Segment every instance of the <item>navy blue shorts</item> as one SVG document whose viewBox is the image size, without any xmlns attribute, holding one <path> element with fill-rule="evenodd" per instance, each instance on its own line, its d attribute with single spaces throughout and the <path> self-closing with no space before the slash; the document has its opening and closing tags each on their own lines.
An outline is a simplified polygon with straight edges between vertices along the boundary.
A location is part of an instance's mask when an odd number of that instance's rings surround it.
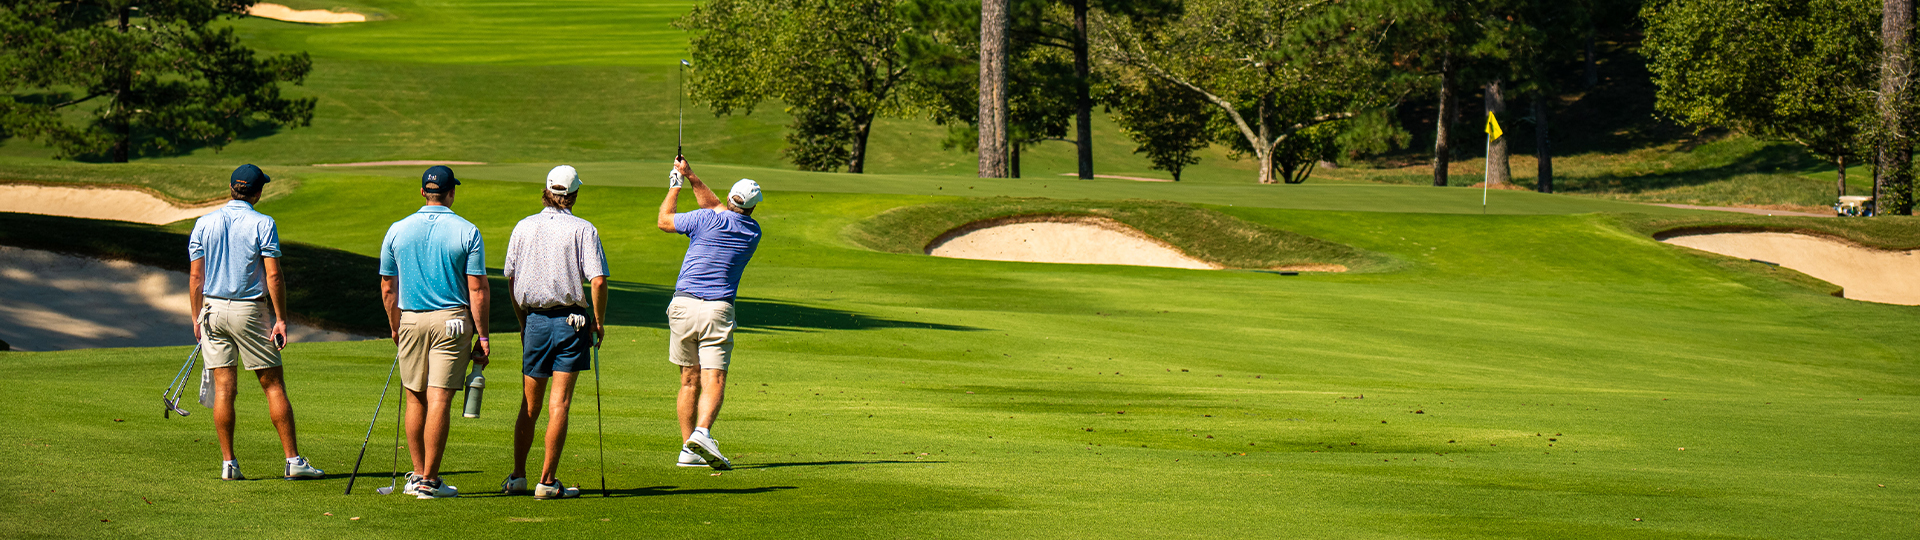
<svg viewBox="0 0 1920 540">
<path fill-rule="evenodd" d="M 523 331 L 523 375 L 536 378 L 549 378 L 553 372 L 578 372 L 591 370 L 591 350 L 593 343 L 593 335 L 589 327 L 583 326 L 577 330 L 566 322 L 569 314 L 577 314 L 590 319 L 585 308 L 571 307 L 528 313 Z"/>
</svg>

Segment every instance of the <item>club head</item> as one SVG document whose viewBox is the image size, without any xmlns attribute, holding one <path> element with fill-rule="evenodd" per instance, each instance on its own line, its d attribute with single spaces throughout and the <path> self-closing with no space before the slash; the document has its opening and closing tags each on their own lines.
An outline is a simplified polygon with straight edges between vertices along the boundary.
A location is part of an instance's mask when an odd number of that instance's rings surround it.
<svg viewBox="0 0 1920 540">
<path fill-rule="evenodd" d="M 382 495 L 388 495 L 393 493 L 395 488 L 392 486 L 379 487 L 381 488 L 376 489 L 377 494 Z"/>
<path fill-rule="evenodd" d="M 165 399 L 163 399 L 163 404 L 167 410 L 175 414 L 185 417 L 190 416 L 190 412 L 180 407 L 176 401 Z M 163 419 L 167 416 L 163 413 Z"/>
<path fill-rule="evenodd" d="M 690 69 L 691 65 L 688 60 L 682 59 L 681 61 L 680 59 L 680 64 L 685 67 L 689 67 Z"/>
</svg>

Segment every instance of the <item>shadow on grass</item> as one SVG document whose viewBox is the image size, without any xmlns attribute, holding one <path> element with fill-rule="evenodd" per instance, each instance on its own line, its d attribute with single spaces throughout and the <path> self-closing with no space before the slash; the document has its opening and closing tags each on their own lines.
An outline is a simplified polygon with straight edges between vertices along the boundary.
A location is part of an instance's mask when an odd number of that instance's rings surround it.
<svg viewBox="0 0 1920 540">
<path fill-rule="evenodd" d="M 840 460 L 838 461 L 796 462 L 774 463 L 746 465 L 737 465 L 732 468 L 737 470 L 752 469 L 764 469 L 803 466 L 829 466 L 862 465 L 911 464 L 942 464 L 946 461 L 899 460 L 886 460 L 854 461 Z"/>
<path fill-rule="evenodd" d="M 766 486 L 762 487 L 729 489 L 725 488 L 710 488 L 682 489 L 678 486 L 652 486 L 648 487 L 608 490 L 604 492 L 606 496 L 615 497 L 638 497 L 718 494 L 723 495 L 757 494 L 799 489 L 797 486 Z M 583 493 L 582 499 L 599 497 L 588 496 Z"/>
<path fill-rule="evenodd" d="M 980 331 L 980 328 L 931 322 L 903 320 L 869 316 L 857 312 L 785 302 L 744 297 L 736 301 L 738 327 L 744 332 L 850 330 L 893 328 L 912 328 L 953 331 Z M 666 307 L 672 299 L 673 289 L 669 286 L 634 282 L 614 281 L 609 284 L 608 324 L 665 328 L 667 324 Z"/>
</svg>

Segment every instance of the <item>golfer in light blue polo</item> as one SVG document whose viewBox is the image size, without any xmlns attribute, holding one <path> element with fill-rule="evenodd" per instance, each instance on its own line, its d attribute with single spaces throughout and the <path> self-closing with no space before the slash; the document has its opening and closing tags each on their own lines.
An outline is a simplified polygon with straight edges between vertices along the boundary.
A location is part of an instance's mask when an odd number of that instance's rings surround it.
<svg viewBox="0 0 1920 540">
<path fill-rule="evenodd" d="M 397 353 L 397 369 L 401 372 L 407 402 L 405 424 L 412 467 L 405 492 L 424 499 L 458 496 L 457 488 L 443 484 L 439 476 L 449 425 L 449 413 L 454 395 L 463 388 L 469 360 L 481 367 L 487 365 L 489 292 L 482 239 L 478 228 L 452 211 L 458 181 L 447 166 L 435 166 L 423 173 L 421 195 L 427 204 L 390 227 L 382 244 L 380 259 L 381 292 Z"/>
<path fill-rule="evenodd" d="M 283 477 L 289 479 L 322 477 L 324 472 L 311 466 L 299 452 L 293 409 L 286 394 L 280 350 L 286 339 L 286 301 L 279 260 L 281 251 L 274 219 L 253 209 L 271 178 L 251 163 L 238 167 L 230 177 L 230 202 L 197 220 L 189 238 L 189 298 L 195 333 L 213 383 L 214 426 L 223 457 L 221 477 L 225 480 L 244 480 L 233 450 L 234 402 L 237 391 L 237 366 L 254 372 L 266 396 L 271 420 L 279 434 L 286 460 Z"/>
<path fill-rule="evenodd" d="M 681 386 L 675 404 L 684 442 L 677 464 L 686 467 L 707 466 L 717 470 L 730 470 L 730 462 L 721 454 L 710 432 L 723 402 L 725 382 L 733 347 L 733 333 L 736 325 L 734 303 L 741 277 L 761 238 L 761 227 L 751 216 L 762 197 L 758 183 L 744 178 L 733 186 L 726 201 L 718 198 L 691 170 L 684 158 L 679 158 L 670 176 L 668 192 L 658 212 L 657 225 L 662 231 L 689 236 L 690 241 L 668 310 L 670 335 L 669 360 L 680 367 Z M 692 185 L 698 209 L 675 214 L 682 179 Z"/>
</svg>

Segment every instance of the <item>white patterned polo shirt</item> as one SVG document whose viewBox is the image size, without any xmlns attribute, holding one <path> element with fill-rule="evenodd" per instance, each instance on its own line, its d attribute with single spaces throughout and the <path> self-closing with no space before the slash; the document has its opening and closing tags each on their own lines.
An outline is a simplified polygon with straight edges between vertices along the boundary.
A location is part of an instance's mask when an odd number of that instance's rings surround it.
<svg viewBox="0 0 1920 540">
<path fill-rule="evenodd" d="M 547 207 L 539 213 L 523 219 L 516 226 L 509 241 L 503 273 L 515 281 L 511 296 L 516 305 L 524 310 L 535 311 L 570 306 L 587 307 L 591 304 L 582 284 L 595 277 L 610 276 L 604 250 L 594 226 L 586 220 L 573 216 L 570 211 Z"/>
</svg>

